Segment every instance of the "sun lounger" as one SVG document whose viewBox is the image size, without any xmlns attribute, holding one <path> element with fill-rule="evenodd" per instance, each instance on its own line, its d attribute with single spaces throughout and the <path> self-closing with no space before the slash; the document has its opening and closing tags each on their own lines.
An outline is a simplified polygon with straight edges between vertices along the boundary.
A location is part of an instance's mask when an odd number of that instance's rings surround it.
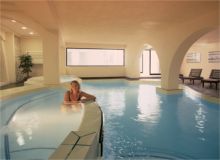
<svg viewBox="0 0 220 160">
<path fill-rule="evenodd" d="M 212 69 L 211 73 L 208 79 L 203 79 L 202 82 L 203 88 L 205 83 L 209 83 L 211 87 L 213 83 L 214 85 L 215 83 L 216 89 L 216 91 L 218 87 L 218 83 L 220 83 L 220 70 L 218 69 Z"/>
<path fill-rule="evenodd" d="M 201 80 L 204 78 L 200 76 L 202 71 L 202 69 L 191 69 L 189 76 L 187 77 L 183 76 L 179 78 L 183 80 L 182 81 L 184 84 L 184 80 L 190 80 L 190 84 L 192 81 L 194 85 L 194 81 L 197 80 Z"/>
</svg>

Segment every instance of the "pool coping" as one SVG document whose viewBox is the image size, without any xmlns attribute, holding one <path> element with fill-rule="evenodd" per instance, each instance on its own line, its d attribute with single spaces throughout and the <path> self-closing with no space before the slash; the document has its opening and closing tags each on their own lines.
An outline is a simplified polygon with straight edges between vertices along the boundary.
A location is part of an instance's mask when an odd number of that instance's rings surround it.
<svg viewBox="0 0 220 160">
<path fill-rule="evenodd" d="M 102 121 L 102 113 L 101 109 L 97 103 L 95 102 L 88 102 L 90 103 L 85 103 L 85 110 L 82 122 L 80 126 L 78 131 L 71 131 L 68 135 L 58 147 L 52 154 L 49 158 L 49 160 L 62 159 L 96 159 L 102 155 L 102 142 L 103 138 Z"/>
</svg>

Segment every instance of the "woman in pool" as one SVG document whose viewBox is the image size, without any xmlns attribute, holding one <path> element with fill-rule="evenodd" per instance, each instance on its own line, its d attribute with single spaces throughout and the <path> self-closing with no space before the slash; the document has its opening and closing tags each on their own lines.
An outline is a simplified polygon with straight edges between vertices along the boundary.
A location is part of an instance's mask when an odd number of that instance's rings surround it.
<svg viewBox="0 0 220 160">
<path fill-rule="evenodd" d="M 71 86 L 70 90 L 65 93 L 64 98 L 64 104 L 74 104 L 79 102 L 94 101 L 96 100 L 96 97 L 87 93 L 84 92 L 80 90 L 80 85 L 78 81 L 74 80 L 75 81 L 72 81 L 70 85 L 71 85 Z"/>
</svg>

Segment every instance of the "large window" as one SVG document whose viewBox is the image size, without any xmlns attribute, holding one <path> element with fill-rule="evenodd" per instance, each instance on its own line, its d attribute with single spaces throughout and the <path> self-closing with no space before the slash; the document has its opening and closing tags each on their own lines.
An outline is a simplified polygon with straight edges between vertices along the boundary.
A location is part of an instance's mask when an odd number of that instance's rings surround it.
<svg viewBox="0 0 220 160">
<path fill-rule="evenodd" d="M 67 48 L 66 51 L 66 65 L 69 66 L 123 66 L 124 64 L 124 49 L 94 49 L 88 48 L 90 49 L 72 48 Z"/>
</svg>

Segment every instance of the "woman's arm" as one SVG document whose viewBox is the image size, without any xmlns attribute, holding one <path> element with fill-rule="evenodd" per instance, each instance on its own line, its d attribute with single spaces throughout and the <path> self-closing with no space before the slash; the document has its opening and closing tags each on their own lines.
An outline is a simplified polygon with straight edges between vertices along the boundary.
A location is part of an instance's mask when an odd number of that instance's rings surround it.
<svg viewBox="0 0 220 160">
<path fill-rule="evenodd" d="M 90 101 L 95 101 L 96 99 L 96 97 L 92 95 L 82 91 L 81 91 L 80 95 L 82 103 L 83 102 Z M 81 98 L 85 97 L 85 99 L 83 99 Z"/>
</svg>

